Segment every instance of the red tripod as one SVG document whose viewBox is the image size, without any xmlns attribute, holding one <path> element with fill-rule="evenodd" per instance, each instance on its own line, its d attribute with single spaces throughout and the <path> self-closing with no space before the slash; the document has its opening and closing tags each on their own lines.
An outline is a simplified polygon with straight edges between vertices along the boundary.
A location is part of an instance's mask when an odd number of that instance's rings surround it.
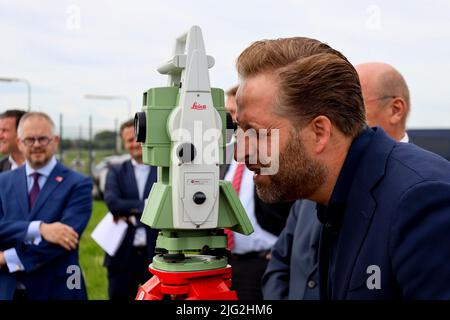
<svg viewBox="0 0 450 320">
<path fill-rule="evenodd" d="M 203 271 L 183 272 L 168 272 L 155 269 L 150 266 L 149 270 L 154 276 L 138 289 L 136 300 L 162 300 L 169 297 L 172 300 L 237 300 L 236 292 L 230 290 L 231 285 L 232 267 L 228 266 L 224 268 Z"/>
</svg>

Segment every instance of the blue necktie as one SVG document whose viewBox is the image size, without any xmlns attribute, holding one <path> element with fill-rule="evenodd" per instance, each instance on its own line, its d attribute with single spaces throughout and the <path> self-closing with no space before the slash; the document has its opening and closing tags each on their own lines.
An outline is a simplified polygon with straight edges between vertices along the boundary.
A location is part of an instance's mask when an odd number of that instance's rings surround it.
<svg viewBox="0 0 450 320">
<path fill-rule="evenodd" d="M 33 179 L 33 185 L 31 190 L 29 194 L 29 197 L 30 211 L 31 209 L 35 203 L 35 202 L 40 191 L 40 189 L 38 181 L 40 175 L 38 172 L 34 172 L 32 175 Z"/>
</svg>

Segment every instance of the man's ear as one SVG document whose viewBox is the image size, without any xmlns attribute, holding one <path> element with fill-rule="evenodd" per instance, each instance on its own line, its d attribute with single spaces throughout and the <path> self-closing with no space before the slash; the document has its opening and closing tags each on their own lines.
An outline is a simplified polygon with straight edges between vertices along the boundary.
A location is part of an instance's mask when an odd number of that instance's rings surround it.
<svg viewBox="0 0 450 320">
<path fill-rule="evenodd" d="M 58 147 L 60 142 L 60 137 L 56 135 L 56 136 L 53 137 L 56 147 Z"/>
<path fill-rule="evenodd" d="M 312 139 L 311 141 L 312 149 L 317 155 L 323 152 L 328 144 L 331 138 L 331 134 L 332 124 L 329 118 L 325 116 L 318 116 L 311 121 L 308 126 Z"/>
<path fill-rule="evenodd" d="M 24 147 L 18 135 L 16 138 L 16 144 L 18 148 L 21 153 L 24 153 L 23 147 L 24 149 Z"/>
<path fill-rule="evenodd" d="M 394 98 L 390 107 L 390 113 L 389 122 L 392 124 L 397 124 L 403 121 L 406 116 L 407 111 L 406 104 L 405 100 L 404 99 L 400 97 L 395 97 L 397 98 Z"/>
</svg>

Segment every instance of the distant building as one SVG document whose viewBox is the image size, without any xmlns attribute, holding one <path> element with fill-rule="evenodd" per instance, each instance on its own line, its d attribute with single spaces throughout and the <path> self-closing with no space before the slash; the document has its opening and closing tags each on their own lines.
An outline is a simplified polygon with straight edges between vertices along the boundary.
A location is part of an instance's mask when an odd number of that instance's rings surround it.
<svg viewBox="0 0 450 320">
<path fill-rule="evenodd" d="M 450 129 L 411 129 L 407 130 L 410 141 L 411 142 L 422 148 L 437 154 L 445 158 L 450 161 Z"/>
</svg>

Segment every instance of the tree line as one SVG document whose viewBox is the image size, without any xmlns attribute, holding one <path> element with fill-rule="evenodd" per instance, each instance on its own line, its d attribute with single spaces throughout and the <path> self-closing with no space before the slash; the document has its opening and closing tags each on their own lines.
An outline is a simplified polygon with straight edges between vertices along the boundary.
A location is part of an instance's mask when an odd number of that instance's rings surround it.
<svg viewBox="0 0 450 320">
<path fill-rule="evenodd" d="M 60 144 L 63 149 L 78 149 L 76 148 L 84 149 L 88 149 L 91 143 L 92 149 L 115 149 L 116 143 L 116 133 L 113 131 L 103 130 L 105 131 L 100 131 L 96 133 L 93 137 L 92 142 L 87 139 L 62 138 Z"/>
</svg>

